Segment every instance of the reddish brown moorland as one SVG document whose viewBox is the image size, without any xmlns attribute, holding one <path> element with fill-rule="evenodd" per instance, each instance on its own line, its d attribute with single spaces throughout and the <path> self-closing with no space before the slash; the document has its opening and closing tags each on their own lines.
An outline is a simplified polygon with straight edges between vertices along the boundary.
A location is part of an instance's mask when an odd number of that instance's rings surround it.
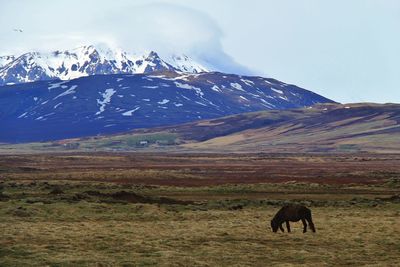
<svg viewBox="0 0 400 267">
<path fill-rule="evenodd" d="M 375 184 L 384 182 L 392 178 L 400 178 L 400 155 L 360 154 L 332 154 L 328 155 L 316 154 L 192 154 L 140 153 L 130 154 L 102 153 L 78 154 L 9 155 L 0 157 L 0 179 L 8 178 L 22 180 L 59 180 L 98 181 L 131 184 L 190 186 L 220 185 L 229 183 L 240 184 L 296 182 L 306 182 L 332 184 Z"/>
</svg>

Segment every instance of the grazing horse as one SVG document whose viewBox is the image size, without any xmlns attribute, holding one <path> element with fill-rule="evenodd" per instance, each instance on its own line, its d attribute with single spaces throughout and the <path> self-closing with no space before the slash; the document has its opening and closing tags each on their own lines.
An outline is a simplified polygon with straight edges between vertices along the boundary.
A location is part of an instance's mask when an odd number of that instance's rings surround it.
<svg viewBox="0 0 400 267">
<path fill-rule="evenodd" d="M 312 219 L 311 210 L 304 206 L 300 205 L 289 205 L 281 208 L 274 217 L 271 221 L 271 227 L 273 232 L 277 232 L 279 228 L 283 233 L 284 231 L 282 225 L 285 221 L 288 232 L 291 232 L 290 228 L 289 221 L 296 222 L 301 220 L 304 226 L 303 231 L 304 234 L 307 230 L 307 221 L 309 226 L 313 232 L 316 232 Z"/>
</svg>

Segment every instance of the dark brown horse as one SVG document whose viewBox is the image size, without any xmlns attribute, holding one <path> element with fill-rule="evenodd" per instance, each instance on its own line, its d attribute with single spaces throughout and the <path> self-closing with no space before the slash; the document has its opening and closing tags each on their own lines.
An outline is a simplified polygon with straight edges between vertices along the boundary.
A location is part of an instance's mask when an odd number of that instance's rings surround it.
<svg viewBox="0 0 400 267">
<path fill-rule="evenodd" d="M 314 233 L 316 231 L 312 220 L 311 210 L 304 206 L 300 205 L 289 205 L 281 208 L 274 217 L 271 221 L 271 227 L 273 232 L 277 232 L 279 228 L 283 233 L 285 229 L 281 226 L 285 221 L 288 232 L 291 232 L 290 228 L 289 221 L 296 222 L 301 220 L 304 226 L 303 231 L 304 234 L 307 230 L 307 221 L 309 226 Z"/>
</svg>

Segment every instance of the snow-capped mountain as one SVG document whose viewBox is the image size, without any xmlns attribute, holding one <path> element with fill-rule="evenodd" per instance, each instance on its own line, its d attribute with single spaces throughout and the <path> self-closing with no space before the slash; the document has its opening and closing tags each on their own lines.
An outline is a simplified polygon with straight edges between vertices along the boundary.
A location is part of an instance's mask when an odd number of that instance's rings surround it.
<svg viewBox="0 0 400 267">
<path fill-rule="evenodd" d="M 103 46 L 96 47 L 91 45 L 81 47 L 68 51 L 56 51 L 49 53 L 29 52 L 18 57 L 12 56 L 6 56 L 0 57 L 0 86 L 8 84 L 14 84 L 55 79 L 68 80 L 86 76 L 101 74 L 126 74 L 149 73 L 156 71 L 164 71 L 168 70 L 184 72 L 197 73 L 208 71 L 205 67 L 185 55 L 171 55 L 163 59 L 154 51 L 146 52 L 139 54 L 129 54 L 119 49 L 113 49 Z"/>
<path fill-rule="evenodd" d="M 203 119 L 217 118 L 222 116 L 269 109 L 282 109 L 304 107 L 319 103 L 329 103 L 333 101 L 307 90 L 269 78 L 232 75 L 217 72 L 189 73 L 180 73 L 173 71 L 165 71 L 149 74 L 131 74 L 97 75 L 64 81 L 41 81 L 0 87 L 0 125 L 4 126 L 0 132 L 0 142 L 14 142 L 41 141 L 121 132 L 134 129 L 177 124 Z M 166 64 L 165 68 L 172 65 Z"/>
<path fill-rule="evenodd" d="M 15 60 L 15 56 L 9 55 L 11 56 L 0 56 L 0 68 L 1 68 L 6 65 Z"/>
</svg>

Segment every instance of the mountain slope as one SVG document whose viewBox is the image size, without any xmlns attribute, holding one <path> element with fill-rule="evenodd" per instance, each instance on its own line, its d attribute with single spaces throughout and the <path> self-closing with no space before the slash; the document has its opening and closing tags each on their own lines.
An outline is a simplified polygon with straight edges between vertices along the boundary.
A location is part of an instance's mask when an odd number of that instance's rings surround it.
<svg viewBox="0 0 400 267">
<path fill-rule="evenodd" d="M 322 104 L 312 108 L 280 111 L 267 111 L 238 115 L 207 121 L 183 125 L 172 130 L 188 143 L 183 147 L 194 149 L 209 150 L 289 152 L 355 152 L 364 151 L 400 153 L 400 105 L 392 104 L 381 105 L 375 104 L 351 104 L 347 105 L 333 104 Z"/>
<path fill-rule="evenodd" d="M 87 77 L 66 81 L 46 81 L 0 87 L 0 123 L 7 126 L 0 132 L 0 142 L 21 142 L 53 140 L 102 134 L 110 134 L 140 128 L 146 128 L 183 123 L 203 119 L 216 118 L 233 114 L 270 109 L 284 109 L 310 106 L 319 103 L 331 103 L 332 101 L 307 90 L 272 79 L 259 77 L 248 77 L 218 73 L 183 74 L 174 72 L 161 72 L 153 75 L 138 74 L 134 75 L 100 75 Z"/>
<path fill-rule="evenodd" d="M 207 69 L 187 56 L 185 55 L 171 55 L 163 59 L 154 51 L 149 52 L 136 55 L 131 55 L 119 49 L 113 49 L 106 47 L 96 47 L 91 45 L 81 47 L 68 51 L 56 51 L 49 53 L 29 52 L 18 57 L 12 56 L 6 56 L 0 57 L 0 85 L 13 84 L 38 81 L 59 79 L 66 80 L 87 76 L 102 74 L 123 74 L 150 73 L 156 71 L 178 71 L 194 73 L 205 72 Z"/>
</svg>

